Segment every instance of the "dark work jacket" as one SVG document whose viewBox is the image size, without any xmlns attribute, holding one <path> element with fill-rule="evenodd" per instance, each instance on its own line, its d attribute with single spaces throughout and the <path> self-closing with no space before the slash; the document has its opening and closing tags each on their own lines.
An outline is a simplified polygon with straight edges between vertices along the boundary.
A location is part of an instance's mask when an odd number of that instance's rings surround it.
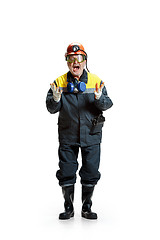
<svg viewBox="0 0 160 240">
<path fill-rule="evenodd" d="M 59 111 L 58 124 L 59 141 L 61 144 L 78 145 L 82 147 L 98 144 L 101 142 L 102 134 L 102 130 L 103 124 L 93 126 L 93 119 L 100 115 L 104 111 L 110 108 L 113 104 L 110 98 L 108 97 L 107 92 L 105 87 L 103 88 L 101 98 L 98 100 L 95 99 L 95 95 L 94 93 L 95 87 L 90 92 L 84 91 L 86 92 L 71 93 L 67 92 L 64 87 L 61 98 L 59 102 L 55 102 L 53 98 L 53 94 L 51 88 L 48 92 L 46 100 L 46 105 L 49 112 L 53 114 Z M 88 74 L 90 77 L 90 81 L 92 81 L 92 75 L 84 70 L 82 75 L 79 81 L 85 82 L 87 87 L 88 78 Z M 66 78 L 67 83 L 70 82 L 74 82 L 74 78 L 70 72 L 66 73 Z M 55 81 L 56 85 L 58 86 L 59 81 Z"/>
</svg>

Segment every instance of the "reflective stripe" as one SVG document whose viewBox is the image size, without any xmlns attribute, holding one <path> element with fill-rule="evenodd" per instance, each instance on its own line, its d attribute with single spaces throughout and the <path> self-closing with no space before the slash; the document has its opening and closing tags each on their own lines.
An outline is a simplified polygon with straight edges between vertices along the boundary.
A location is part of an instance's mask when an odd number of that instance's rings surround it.
<svg viewBox="0 0 160 240">
<path fill-rule="evenodd" d="M 94 93 L 95 89 L 96 88 L 85 88 L 87 89 L 83 92 L 81 92 L 81 94 Z M 60 87 L 59 87 L 61 91 L 62 89 L 62 92 L 68 92 L 67 89 L 67 87 Z"/>
<path fill-rule="evenodd" d="M 85 92 L 83 92 L 83 94 L 88 93 L 94 93 L 95 89 L 96 88 L 86 88 Z"/>
</svg>

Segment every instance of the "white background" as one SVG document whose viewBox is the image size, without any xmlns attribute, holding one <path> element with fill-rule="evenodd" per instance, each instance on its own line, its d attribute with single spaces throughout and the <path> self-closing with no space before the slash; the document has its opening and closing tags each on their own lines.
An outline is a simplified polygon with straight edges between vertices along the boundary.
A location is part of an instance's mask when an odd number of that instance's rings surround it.
<svg viewBox="0 0 160 240">
<path fill-rule="evenodd" d="M 160 137 L 160 118 L 159 109 L 160 99 L 159 95 L 160 67 L 160 5 L 158 0 L 126 0 L 72 1 L 37 0 L 17 1 L 1 0 L 0 7 L 0 102 L 1 122 L 0 126 L 1 148 L 0 155 L 0 231 L 1 239 L 48 239 L 103 239 L 114 240 L 121 239 L 125 240 L 132 239 L 160 239 L 160 155 L 159 151 Z M 58 155 L 57 114 L 51 115 L 46 109 L 45 100 L 49 85 L 54 79 L 68 71 L 64 56 L 68 44 L 74 41 L 82 42 L 88 54 L 88 67 L 91 72 L 96 74 L 105 82 L 109 95 L 115 105 L 105 113 L 106 121 L 103 131 L 103 139 L 100 171 L 103 176 L 95 189 L 93 200 L 93 209 L 98 213 L 99 219 L 95 221 L 89 221 L 81 218 L 81 188 L 78 175 L 75 196 L 75 218 L 68 221 L 58 221 L 58 215 L 63 209 L 63 197 L 55 175 L 58 165 Z M 81 166 L 81 159 L 79 155 L 79 162 Z"/>
</svg>

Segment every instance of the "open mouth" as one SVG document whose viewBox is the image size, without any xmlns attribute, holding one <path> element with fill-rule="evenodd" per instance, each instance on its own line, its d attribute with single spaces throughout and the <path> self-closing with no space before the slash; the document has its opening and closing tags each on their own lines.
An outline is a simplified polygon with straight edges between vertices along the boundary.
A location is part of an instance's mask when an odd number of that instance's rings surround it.
<svg viewBox="0 0 160 240">
<path fill-rule="evenodd" d="M 77 65 L 74 65 L 73 67 L 73 71 L 77 71 L 81 68 Z"/>
</svg>

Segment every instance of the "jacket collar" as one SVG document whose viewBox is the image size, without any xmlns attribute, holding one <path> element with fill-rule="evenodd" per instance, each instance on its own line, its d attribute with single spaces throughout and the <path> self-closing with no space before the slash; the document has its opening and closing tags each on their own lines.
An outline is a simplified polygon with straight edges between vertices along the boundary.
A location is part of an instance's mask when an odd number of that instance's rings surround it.
<svg viewBox="0 0 160 240">
<path fill-rule="evenodd" d="M 84 69 L 82 74 L 79 80 L 85 83 L 87 83 L 88 79 L 88 75 L 86 70 Z M 74 76 L 72 75 L 70 71 L 67 73 L 67 82 L 74 82 Z"/>
</svg>

